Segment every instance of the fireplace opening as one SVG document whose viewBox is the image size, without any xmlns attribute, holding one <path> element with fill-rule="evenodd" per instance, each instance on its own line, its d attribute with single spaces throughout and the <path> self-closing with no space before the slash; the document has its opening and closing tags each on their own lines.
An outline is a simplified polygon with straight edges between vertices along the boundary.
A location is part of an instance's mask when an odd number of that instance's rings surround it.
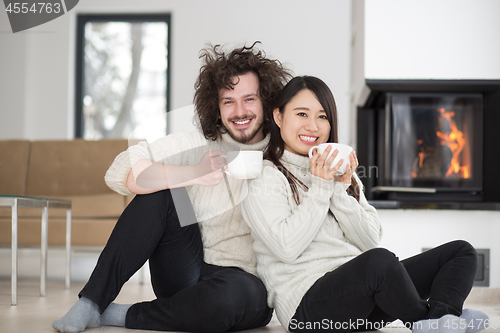
<svg viewBox="0 0 500 333">
<path fill-rule="evenodd" d="M 500 177 L 496 175 L 499 169 L 500 149 L 497 144 L 500 127 L 500 81 L 480 80 L 473 81 L 401 80 L 388 81 L 384 80 L 366 80 L 371 92 L 364 106 L 358 107 L 357 122 L 357 153 L 360 164 L 358 174 L 363 182 L 368 200 L 378 203 L 381 207 L 405 207 L 401 203 L 421 204 L 428 205 L 432 203 L 462 203 L 476 203 L 495 202 L 494 209 L 500 209 Z"/>
<path fill-rule="evenodd" d="M 473 191 L 477 192 L 481 190 L 482 170 L 482 96 L 477 94 L 473 95 L 465 94 L 422 94 L 388 93 L 386 98 L 387 136 L 386 143 L 388 146 L 384 174 L 385 186 L 416 188 L 445 189 L 453 189 L 457 191 Z"/>
</svg>

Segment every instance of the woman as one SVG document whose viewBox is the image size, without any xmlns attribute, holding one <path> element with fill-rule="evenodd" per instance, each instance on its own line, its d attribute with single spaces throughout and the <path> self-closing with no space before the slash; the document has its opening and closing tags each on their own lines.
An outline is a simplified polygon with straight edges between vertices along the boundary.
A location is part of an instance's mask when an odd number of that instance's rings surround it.
<svg viewBox="0 0 500 333">
<path fill-rule="evenodd" d="M 308 151 L 312 147 L 325 142 L 337 142 L 337 114 L 333 95 L 324 82 L 314 77 L 304 76 L 292 79 L 281 92 L 276 100 L 270 141 L 264 155 L 265 159 L 262 174 L 251 183 L 248 196 L 242 206 L 243 215 L 251 229 L 258 261 L 258 273 L 268 289 L 268 304 L 276 309 L 277 316 L 284 328 L 293 331 L 345 331 L 378 329 L 399 318 L 415 332 L 476 332 L 484 328 L 484 322 L 488 317 L 482 312 L 471 310 L 462 311 L 463 303 L 471 289 L 477 267 L 476 250 L 466 241 L 452 242 L 400 262 L 396 256 L 385 249 L 377 248 L 383 232 L 376 211 L 367 201 L 355 172 L 358 162 L 354 151 L 349 157 L 346 174 L 334 176 L 343 161 L 329 168 L 338 151 L 327 159 L 331 146 L 321 155 L 314 150 L 313 157 L 309 160 Z"/>
</svg>

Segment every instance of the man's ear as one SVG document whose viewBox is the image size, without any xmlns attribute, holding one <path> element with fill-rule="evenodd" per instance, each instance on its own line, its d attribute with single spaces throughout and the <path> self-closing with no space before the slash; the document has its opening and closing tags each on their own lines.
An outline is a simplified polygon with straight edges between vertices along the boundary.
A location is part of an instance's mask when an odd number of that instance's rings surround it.
<svg viewBox="0 0 500 333">
<path fill-rule="evenodd" d="M 281 128 L 282 116 L 281 112 L 280 112 L 279 108 L 277 108 L 273 110 L 273 117 L 275 122 L 279 128 Z"/>
</svg>

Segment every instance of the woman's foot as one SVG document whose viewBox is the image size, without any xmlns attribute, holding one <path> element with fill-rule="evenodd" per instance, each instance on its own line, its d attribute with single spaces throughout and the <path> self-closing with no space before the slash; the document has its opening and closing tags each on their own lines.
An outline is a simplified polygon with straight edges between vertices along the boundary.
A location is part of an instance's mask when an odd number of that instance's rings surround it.
<svg viewBox="0 0 500 333">
<path fill-rule="evenodd" d="M 101 316 L 101 325 L 106 326 L 112 326 L 125 327 L 125 323 L 127 311 L 132 306 L 129 304 L 119 304 L 111 303 Z"/>
<path fill-rule="evenodd" d="M 75 333 L 80 332 L 88 328 L 92 328 L 99 327 L 101 323 L 100 313 L 97 305 L 89 299 L 81 297 L 61 319 L 54 321 L 52 325 L 55 330 L 65 333 Z"/>
<path fill-rule="evenodd" d="M 464 319 L 450 314 L 442 317 L 438 319 L 426 319 L 418 321 L 413 324 L 412 333 L 465 333 L 467 329 L 467 321 Z"/>
<path fill-rule="evenodd" d="M 485 329 L 489 326 L 489 316 L 484 312 L 471 309 L 464 309 L 460 318 L 466 320 L 467 326 L 466 333 L 475 333 L 481 331 Z"/>
</svg>

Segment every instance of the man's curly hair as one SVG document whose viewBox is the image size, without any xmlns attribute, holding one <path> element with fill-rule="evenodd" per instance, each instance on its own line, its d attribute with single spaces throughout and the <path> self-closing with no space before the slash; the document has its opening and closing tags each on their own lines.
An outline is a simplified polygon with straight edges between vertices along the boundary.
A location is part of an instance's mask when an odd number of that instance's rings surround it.
<svg viewBox="0 0 500 333">
<path fill-rule="evenodd" d="M 285 69 L 278 60 L 267 59 L 264 52 L 254 47 L 261 42 L 256 41 L 249 47 L 245 46 L 235 49 L 228 53 L 224 52 L 222 45 L 209 46 L 201 51 L 199 56 L 204 63 L 201 68 L 195 87 L 194 104 L 201 128 L 206 139 L 216 140 L 220 139 L 222 134 L 227 132 L 220 119 L 219 100 L 219 93 L 221 89 L 233 89 L 232 78 L 251 72 L 255 73 L 259 80 L 259 92 L 262 103 L 264 120 L 263 125 L 264 135 L 268 134 L 271 121 L 273 102 L 279 92 L 292 76 L 290 71 Z"/>
</svg>

